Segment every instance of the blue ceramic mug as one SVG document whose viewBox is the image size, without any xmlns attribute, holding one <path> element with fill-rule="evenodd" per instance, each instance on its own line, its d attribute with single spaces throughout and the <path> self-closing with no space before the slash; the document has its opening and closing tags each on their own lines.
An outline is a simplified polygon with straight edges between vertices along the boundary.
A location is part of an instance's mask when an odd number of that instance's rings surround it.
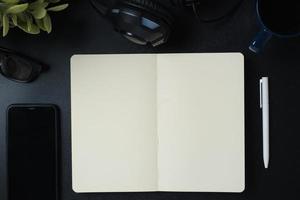
<svg viewBox="0 0 300 200">
<path fill-rule="evenodd" d="M 257 0 L 256 5 L 256 11 L 258 19 L 261 29 L 249 47 L 250 50 L 258 54 L 264 47 L 267 42 L 274 36 L 282 38 L 300 36 L 300 0 L 286 0 L 282 1 L 276 0 Z"/>
</svg>

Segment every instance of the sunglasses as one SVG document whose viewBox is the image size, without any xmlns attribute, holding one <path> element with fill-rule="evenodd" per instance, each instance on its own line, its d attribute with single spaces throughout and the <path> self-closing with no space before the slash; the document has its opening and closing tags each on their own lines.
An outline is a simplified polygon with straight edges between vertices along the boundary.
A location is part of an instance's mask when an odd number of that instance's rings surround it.
<svg viewBox="0 0 300 200">
<path fill-rule="evenodd" d="M 8 79 L 14 81 L 23 83 L 27 83 L 31 82 L 37 78 L 42 72 L 47 70 L 48 68 L 47 66 L 29 57 L 20 54 L 8 49 L 2 48 L 0 46 L 0 74 L 1 74 Z"/>
</svg>

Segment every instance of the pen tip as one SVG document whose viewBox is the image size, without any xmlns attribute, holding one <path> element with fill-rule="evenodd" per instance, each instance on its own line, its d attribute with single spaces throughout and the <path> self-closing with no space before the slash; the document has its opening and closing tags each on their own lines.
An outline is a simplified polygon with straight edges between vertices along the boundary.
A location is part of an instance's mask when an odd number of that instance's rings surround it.
<svg viewBox="0 0 300 200">
<path fill-rule="evenodd" d="M 265 162 L 264 165 L 266 170 L 267 169 L 269 168 L 269 162 Z"/>
</svg>

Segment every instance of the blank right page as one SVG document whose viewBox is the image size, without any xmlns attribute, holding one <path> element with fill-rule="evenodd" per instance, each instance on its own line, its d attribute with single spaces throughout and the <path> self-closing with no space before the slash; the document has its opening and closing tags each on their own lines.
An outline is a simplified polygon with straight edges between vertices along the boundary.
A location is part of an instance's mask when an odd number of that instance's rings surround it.
<svg viewBox="0 0 300 200">
<path fill-rule="evenodd" d="M 157 75 L 158 133 L 159 142 L 158 149 L 159 191 L 184 191 L 207 192 L 240 192 L 244 190 L 245 175 L 244 156 L 244 60 L 241 53 L 221 53 L 219 54 L 166 54 L 158 55 L 157 66 Z"/>
</svg>

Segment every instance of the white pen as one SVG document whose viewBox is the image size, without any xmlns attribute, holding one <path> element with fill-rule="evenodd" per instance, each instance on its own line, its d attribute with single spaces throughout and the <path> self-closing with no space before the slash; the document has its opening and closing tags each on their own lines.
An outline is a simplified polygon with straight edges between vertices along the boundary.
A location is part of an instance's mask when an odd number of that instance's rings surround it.
<svg viewBox="0 0 300 200">
<path fill-rule="evenodd" d="M 264 164 L 265 168 L 268 168 L 269 164 L 269 88 L 268 77 L 262 77 L 260 80 L 260 107 L 262 110 L 262 115 L 263 141 L 263 156 Z"/>
</svg>

